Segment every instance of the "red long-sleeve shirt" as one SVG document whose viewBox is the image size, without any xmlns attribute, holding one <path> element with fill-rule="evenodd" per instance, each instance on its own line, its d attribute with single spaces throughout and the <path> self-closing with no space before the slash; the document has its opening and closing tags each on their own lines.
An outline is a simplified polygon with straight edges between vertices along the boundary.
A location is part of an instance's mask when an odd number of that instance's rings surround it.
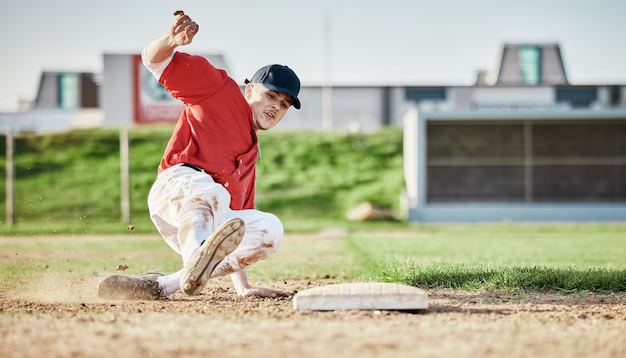
<svg viewBox="0 0 626 358">
<path fill-rule="evenodd" d="M 202 168 L 229 191 L 231 198 L 230 206 L 233 210 L 250 209 L 254 208 L 254 203 L 256 172 L 256 163 L 258 152 L 258 140 L 255 132 L 252 128 L 252 112 L 239 87 L 223 70 L 216 69 L 203 57 L 176 52 L 158 81 L 176 98 L 183 102 L 185 106 L 166 148 L 158 170 L 160 172 L 178 163 L 188 163 Z"/>
</svg>

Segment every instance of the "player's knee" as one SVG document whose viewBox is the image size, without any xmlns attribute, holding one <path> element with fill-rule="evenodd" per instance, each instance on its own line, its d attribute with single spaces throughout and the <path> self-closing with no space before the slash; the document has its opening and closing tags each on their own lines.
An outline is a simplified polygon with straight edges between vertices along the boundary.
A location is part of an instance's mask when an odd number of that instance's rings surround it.
<svg viewBox="0 0 626 358">
<path fill-rule="evenodd" d="M 267 232 L 266 237 L 266 241 L 271 243 L 276 251 L 282 243 L 284 235 L 284 229 L 282 223 L 279 218 L 275 215 L 270 213 L 265 213 L 265 217 L 263 221 L 264 232 L 265 231 Z"/>
<path fill-rule="evenodd" d="M 207 199 L 199 196 L 191 199 L 184 203 L 178 214 L 179 224 L 179 234 L 186 236 L 190 230 L 207 230 L 212 228 L 215 220 L 215 216 L 214 209 Z"/>
<path fill-rule="evenodd" d="M 212 225 L 213 219 L 213 212 L 210 207 L 205 205 L 196 203 L 196 205 L 190 205 L 190 208 L 184 212 L 180 219 L 180 225 L 179 232 L 181 231 L 197 229 L 206 229 Z"/>
</svg>

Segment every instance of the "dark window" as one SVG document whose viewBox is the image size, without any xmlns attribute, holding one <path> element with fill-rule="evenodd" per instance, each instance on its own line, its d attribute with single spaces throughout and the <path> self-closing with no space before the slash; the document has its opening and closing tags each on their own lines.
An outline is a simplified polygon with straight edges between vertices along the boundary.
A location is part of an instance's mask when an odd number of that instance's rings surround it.
<svg viewBox="0 0 626 358">
<path fill-rule="evenodd" d="M 81 76 L 81 106 L 84 108 L 94 108 L 98 107 L 98 86 L 94 80 L 92 74 L 84 73 Z"/>
<path fill-rule="evenodd" d="M 585 86 L 577 87 L 570 86 L 566 87 L 556 87 L 556 102 L 566 102 L 570 104 L 573 108 L 581 108 L 590 107 L 592 103 L 597 100 L 597 87 Z"/>
<path fill-rule="evenodd" d="M 383 126 L 387 126 L 391 124 L 391 88 L 389 87 L 384 87 L 382 90 L 382 114 Z"/>
<path fill-rule="evenodd" d="M 406 88 L 405 99 L 411 101 L 418 103 L 425 100 L 435 100 L 446 101 L 446 87 L 416 87 L 410 88 Z"/>
<path fill-rule="evenodd" d="M 622 93 L 622 87 L 618 86 L 610 86 L 609 89 L 609 102 L 611 106 L 617 106 L 621 105 Z"/>
</svg>

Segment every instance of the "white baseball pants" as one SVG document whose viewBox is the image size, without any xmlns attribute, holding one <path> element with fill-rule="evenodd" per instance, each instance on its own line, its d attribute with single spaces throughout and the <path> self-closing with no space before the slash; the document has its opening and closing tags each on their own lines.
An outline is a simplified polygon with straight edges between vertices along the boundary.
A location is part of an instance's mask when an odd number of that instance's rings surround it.
<svg viewBox="0 0 626 358">
<path fill-rule="evenodd" d="M 230 210 L 230 194 L 221 184 L 215 183 L 210 175 L 179 164 L 165 170 L 159 174 L 149 193 L 148 205 L 152 221 L 169 246 L 182 256 L 184 265 L 193 253 L 222 223 L 233 218 L 241 218 L 245 224 L 245 234 L 239 246 L 216 267 L 211 276 L 216 277 L 233 273 L 240 270 L 244 270 L 253 264 L 268 257 L 278 249 L 283 239 L 283 225 L 275 215 L 255 210 Z M 167 294 L 172 293 L 180 277 L 181 271 L 158 280 L 162 282 L 170 282 Z"/>
</svg>

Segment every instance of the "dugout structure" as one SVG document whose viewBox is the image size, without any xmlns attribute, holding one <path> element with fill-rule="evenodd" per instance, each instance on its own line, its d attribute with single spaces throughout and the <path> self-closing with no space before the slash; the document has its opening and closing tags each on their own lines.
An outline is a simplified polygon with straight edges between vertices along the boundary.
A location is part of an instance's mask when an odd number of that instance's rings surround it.
<svg viewBox="0 0 626 358">
<path fill-rule="evenodd" d="M 510 220 L 519 221 L 626 221 L 626 111 L 622 109 L 608 110 L 539 110 L 461 111 L 433 112 L 411 109 L 405 117 L 404 154 L 408 217 L 410 221 L 433 222 L 469 222 Z"/>
</svg>

